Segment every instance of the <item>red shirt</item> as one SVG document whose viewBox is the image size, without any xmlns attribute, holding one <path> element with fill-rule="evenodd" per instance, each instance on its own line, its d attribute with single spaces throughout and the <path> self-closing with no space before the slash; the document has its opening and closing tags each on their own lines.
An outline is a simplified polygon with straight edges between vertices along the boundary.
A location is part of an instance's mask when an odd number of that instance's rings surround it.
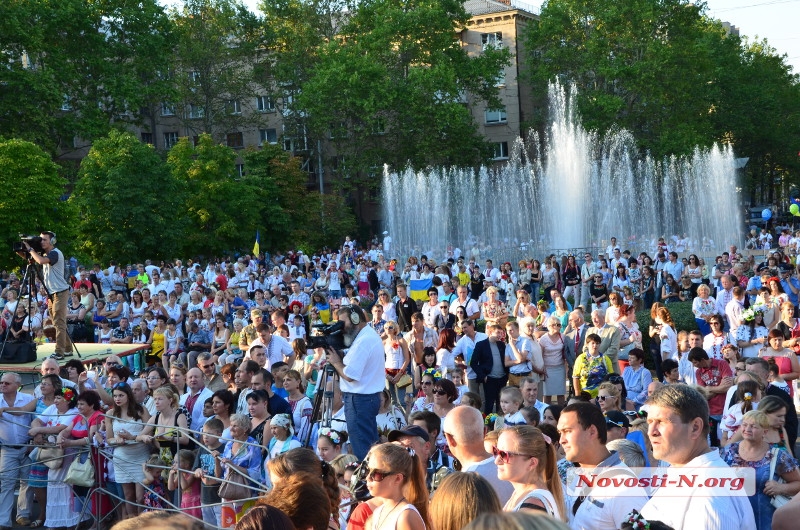
<svg viewBox="0 0 800 530">
<path fill-rule="evenodd" d="M 696 369 L 696 377 L 698 385 L 706 387 L 714 387 L 719 386 L 725 377 L 732 377 L 733 374 L 727 361 L 716 359 L 712 359 L 710 368 L 700 368 Z M 709 408 L 709 412 L 711 416 L 717 416 L 721 415 L 724 409 L 726 393 L 717 393 L 708 398 Z"/>
</svg>

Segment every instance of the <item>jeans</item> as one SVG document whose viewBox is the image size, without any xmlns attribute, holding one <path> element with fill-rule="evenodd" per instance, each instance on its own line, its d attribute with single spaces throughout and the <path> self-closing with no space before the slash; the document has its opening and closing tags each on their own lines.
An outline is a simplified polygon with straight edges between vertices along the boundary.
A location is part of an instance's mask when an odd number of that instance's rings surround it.
<svg viewBox="0 0 800 530">
<path fill-rule="evenodd" d="M 502 388 L 506 385 L 508 379 L 507 375 L 499 378 L 487 377 L 484 383 L 484 392 L 485 396 L 484 401 L 484 413 L 488 415 L 494 411 L 495 404 L 499 405 L 499 394 Z"/>
<path fill-rule="evenodd" d="M 368 394 L 359 394 L 347 392 L 343 392 L 343 397 L 345 416 L 348 420 L 348 432 L 353 452 L 359 460 L 364 460 L 372 445 L 378 441 L 378 430 L 376 418 L 379 412 L 380 404 L 380 393 Z"/>
<path fill-rule="evenodd" d="M 217 527 L 221 526 L 221 505 L 216 505 L 214 506 L 203 506 L 201 510 L 202 512 L 204 522 L 208 525 L 207 528 L 213 527 Z"/>
<path fill-rule="evenodd" d="M 26 448 L 18 448 L 3 446 L 0 450 L 0 511 L 0 526 L 7 527 L 13 526 L 11 518 L 14 501 L 14 492 L 20 478 L 28 476 L 30 462 L 25 452 Z M 30 518 L 30 498 L 32 492 L 27 485 L 27 481 L 23 480 L 20 484 L 19 498 L 17 500 L 17 517 Z"/>
<path fill-rule="evenodd" d="M 68 301 L 70 297 L 69 289 L 52 294 L 52 315 L 54 327 L 56 328 L 56 340 L 55 353 L 59 353 L 72 352 L 72 347 L 67 330 L 66 318 Z"/>
<path fill-rule="evenodd" d="M 532 282 L 530 285 L 531 302 L 535 304 L 539 299 L 540 293 L 541 283 L 536 282 Z"/>
</svg>

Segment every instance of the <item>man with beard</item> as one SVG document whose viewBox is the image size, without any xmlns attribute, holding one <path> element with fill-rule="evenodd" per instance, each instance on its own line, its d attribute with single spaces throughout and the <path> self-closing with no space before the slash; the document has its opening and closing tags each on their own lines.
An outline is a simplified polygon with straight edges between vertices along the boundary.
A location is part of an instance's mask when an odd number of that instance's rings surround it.
<svg viewBox="0 0 800 530">
<path fill-rule="evenodd" d="M 359 419 L 348 424 L 348 431 L 353 451 L 359 460 L 364 460 L 371 446 L 378 440 L 378 434 L 376 417 L 380 407 L 380 394 L 385 385 L 384 360 L 383 344 L 377 332 L 371 327 L 367 325 L 368 321 L 362 310 L 356 306 L 347 306 L 338 310 L 336 319 L 344 325 L 344 343 L 348 348 L 343 360 L 340 352 L 328 347 L 328 360 L 340 376 L 340 386 L 344 400 L 345 417 Z"/>
</svg>

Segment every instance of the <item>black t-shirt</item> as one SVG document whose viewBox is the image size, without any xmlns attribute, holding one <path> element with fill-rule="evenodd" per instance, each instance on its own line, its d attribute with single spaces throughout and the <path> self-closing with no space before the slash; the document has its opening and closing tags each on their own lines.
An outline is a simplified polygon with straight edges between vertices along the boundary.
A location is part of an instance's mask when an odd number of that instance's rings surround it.
<svg viewBox="0 0 800 530">
<path fill-rule="evenodd" d="M 484 288 L 483 289 L 485 277 L 482 273 L 476 277 L 474 274 L 470 276 L 470 297 L 474 300 L 478 300 L 483 292 Z"/>
</svg>

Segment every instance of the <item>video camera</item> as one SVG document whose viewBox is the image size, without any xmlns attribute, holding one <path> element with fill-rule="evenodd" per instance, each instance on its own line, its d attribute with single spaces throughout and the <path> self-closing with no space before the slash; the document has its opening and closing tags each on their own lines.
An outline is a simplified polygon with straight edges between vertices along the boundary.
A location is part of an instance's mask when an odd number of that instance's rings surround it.
<svg viewBox="0 0 800 530">
<path fill-rule="evenodd" d="M 345 348 L 344 341 L 344 324 L 341 320 L 330 324 L 321 324 L 312 326 L 311 332 L 309 336 L 308 347 L 312 349 L 317 348 L 325 348 L 330 347 L 337 351 L 341 351 Z"/>
<path fill-rule="evenodd" d="M 32 250 L 34 250 L 39 253 L 44 253 L 44 250 L 42 246 L 42 238 L 39 236 L 33 236 L 29 235 L 19 234 L 19 241 L 13 243 L 13 252 L 23 252 L 28 253 L 28 249 L 25 247 L 24 243 L 28 243 Z"/>
</svg>

